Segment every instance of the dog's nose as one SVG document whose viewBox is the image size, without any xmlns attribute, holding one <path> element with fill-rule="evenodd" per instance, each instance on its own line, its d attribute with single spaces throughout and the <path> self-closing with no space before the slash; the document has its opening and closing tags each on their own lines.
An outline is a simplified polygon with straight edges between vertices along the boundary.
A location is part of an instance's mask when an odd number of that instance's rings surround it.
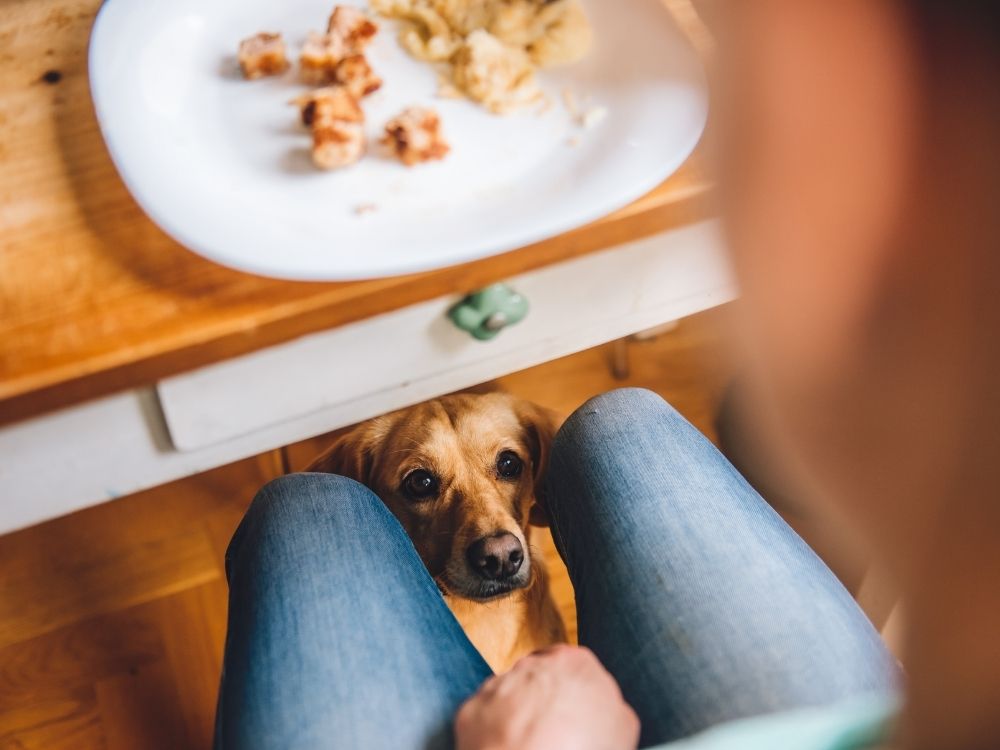
<svg viewBox="0 0 1000 750">
<path fill-rule="evenodd" d="M 518 572 L 523 561 L 524 553 L 520 542 L 514 535 L 508 532 L 502 532 L 491 536 L 480 538 L 469 546 L 467 550 L 467 558 L 473 570 L 484 578 L 491 580 L 501 580 L 509 578 Z"/>
</svg>

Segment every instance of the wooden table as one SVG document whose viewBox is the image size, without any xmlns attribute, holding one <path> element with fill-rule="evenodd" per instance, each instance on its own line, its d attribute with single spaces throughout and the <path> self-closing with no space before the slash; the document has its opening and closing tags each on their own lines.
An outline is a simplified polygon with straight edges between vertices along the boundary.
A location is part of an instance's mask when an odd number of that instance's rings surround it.
<svg viewBox="0 0 1000 750">
<path fill-rule="evenodd" d="M 0 10 L 0 329 L 0 424 L 22 419 L 51 409 L 145 383 L 204 364 L 451 292 L 472 289 L 508 276 L 707 217 L 709 184 L 697 154 L 663 185 L 625 209 L 580 230 L 512 252 L 468 264 L 417 275 L 350 283 L 295 283 L 266 279 L 225 269 L 188 252 L 158 229 L 139 209 L 120 180 L 100 136 L 88 90 L 86 56 L 89 35 L 99 0 L 9 0 Z"/>
<path fill-rule="evenodd" d="M 224 268 L 190 253 L 164 234 L 138 208 L 118 176 L 98 130 L 88 88 L 87 43 L 100 0 L 7 0 L 0 8 L 0 423 L 17 427 L 27 420 L 96 398 L 149 386 L 170 376 L 322 331 L 571 260 L 623 243 L 701 221 L 711 216 L 711 190 L 699 152 L 664 184 L 626 208 L 588 226 L 524 248 L 468 264 L 415 275 L 347 283 L 299 283 L 265 279 Z"/>
</svg>

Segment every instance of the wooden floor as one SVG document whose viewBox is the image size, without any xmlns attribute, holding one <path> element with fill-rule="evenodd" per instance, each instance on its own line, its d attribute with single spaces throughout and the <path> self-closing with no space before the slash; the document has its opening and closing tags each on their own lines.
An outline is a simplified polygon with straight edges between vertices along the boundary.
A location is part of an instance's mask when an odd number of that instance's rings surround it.
<svg viewBox="0 0 1000 750">
<path fill-rule="evenodd" d="M 91 750 L 209 749 L 226 618 L 226 587 L 222 570 L 223 554 L 231 534 L 257 488 L 275 474 L 273 460 L 261 456 L 0 537 L 0 749 Z M 683 321 L 678 328 L 651 341 L 630 343 L 631 376 L 617 381 L 610 374 L 611 346 L 600 347 L 504 378 L 498 384 L 507 390 L 567 414 L 588 397 L 621 385 L 645 386 L 661 393 L 711 437 L 713 414 L 732 369 L 723 344 L 722 325 L 729 310 L 722 308 Z M 549 545 L 557 597 L 568 618 L 572 618 L 572 590 Z M 313 439 L 289 448 L 292 469 L 303 467 L 325 442 Z"/>
</svg>

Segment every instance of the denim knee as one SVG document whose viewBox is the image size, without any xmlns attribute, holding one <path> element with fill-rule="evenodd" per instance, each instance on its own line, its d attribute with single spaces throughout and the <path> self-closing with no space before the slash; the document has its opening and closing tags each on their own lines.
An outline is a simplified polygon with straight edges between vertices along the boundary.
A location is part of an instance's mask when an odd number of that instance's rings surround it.
<svg viewBox="0 0 1000 750">
<path fill-rule="evenodd" d="M 617 442 L 624 433 L 648 429 L 654 426 L 657 431 L 686 429 L 690 426 L 677 411 L 658 394 L 647 389 L 631 387 L 613 390 L 592 398 L 579 407 L 569 418 L 558 432 L 553 447 L 554 453 L 562 443 L 580 447 L 607 445 L 609 441 Z"/>
<path fill-rule="evenodd" d="M 376 504 L 381 506 L 381 502 L 369 488 L 354 480 L 343 476 L 324 473 L 294 473 L 271 480 L 259 490 L 252 503 L 248 513 L 268 518 L 280 513 L 283 523 L 311 520 L 317 513 L 328 519 L 331 514 L 337 517 L 351 518 L 361 514 L 368 515 Z"/>
<path fill-rule="evenodd" d="M 352 479 L 338 475 L 319 473 L 294 473 L 277 478 L 267 483 L 258 491 L 228 546 L 225 559 L 227 570 L 239 547 L 251 537 L 254 545 L 266 544 L 305 526 L 327 526 L 334 535 L 338 529 L 376 528 L 381 520 L 391 520 L 391 514 L 378 497 L 367 487 Z"/>
<path fill-rule="evenodd" d="M 635 500 L 632 491 L 625 490 L 651 467 L 667 476 L 685 473 L 704 458 L 706 441 L 703 436 L 658 394 L 642 388 L 622 388 L 594 397 L 577 409 L 558 432 L 553 443 L 545 491 L 550 512 L 557 516 L 572 508 L 574 513 L 580 512 L 588 497 L 599 499 L 600 513 L 606 513 L 632 506 Z M 613 485 L 617 487 L 616 491 L 607 490 Z"/>
</svg>

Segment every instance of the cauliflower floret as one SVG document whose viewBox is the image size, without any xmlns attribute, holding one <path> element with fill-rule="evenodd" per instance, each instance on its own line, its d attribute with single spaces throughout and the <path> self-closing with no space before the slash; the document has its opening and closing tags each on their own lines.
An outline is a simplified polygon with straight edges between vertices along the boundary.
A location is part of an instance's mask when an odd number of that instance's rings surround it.
<svg viewBox="0 0 1000 750">
<path fill-rule="evenodd" d="M 507 112 L 521 105 L 537 100 L 540 94 L 529 55 L 523 48 L 508 46 L 485 30 L 476 30 L 467 37 L 465 43 L 453 59 L 453 76 L 455 84 L 469 97 L 484 104 L 490 110 L 497 113 Z"/>
</svg>

